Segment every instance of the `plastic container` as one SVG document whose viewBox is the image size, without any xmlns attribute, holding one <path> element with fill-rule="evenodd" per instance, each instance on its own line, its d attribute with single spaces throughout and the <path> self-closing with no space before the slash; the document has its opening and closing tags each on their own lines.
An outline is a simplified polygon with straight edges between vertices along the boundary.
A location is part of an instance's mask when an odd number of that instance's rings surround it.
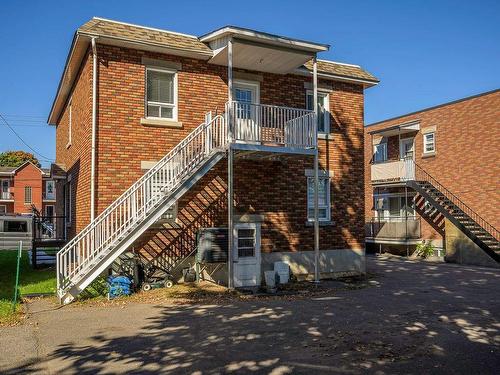
<svg viewBox="0 0 500 375">
<path fill-rule="evenodd" d="M 280 284 L 285 284 L 289 282 L 290 276 L 290 268 L 288 264 L 286 262 L 278 261 L 279 262 L 274 262 L 274 270 L 279 276 Z"/>
<path fill-rule="evenodd" d="M 264 272 L 265 278 L 266 286 L 271 289 L 276 287 L 276 271 L 272 270 L 270 271 L 266 271 Z"/>
</svg>

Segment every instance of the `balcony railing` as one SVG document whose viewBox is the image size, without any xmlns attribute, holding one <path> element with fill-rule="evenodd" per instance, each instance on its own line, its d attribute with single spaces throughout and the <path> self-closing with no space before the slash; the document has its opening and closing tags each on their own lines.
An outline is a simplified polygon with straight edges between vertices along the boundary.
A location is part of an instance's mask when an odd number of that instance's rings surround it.
<svg viewBox="0 0 500 375">
<path fill-rule="evenodd" d="M 410 181 L 415 179 L 415 165 L 413 159 L 408 158 L 399 160 L 391 161 L 378 162 L 371 164 L 371 178 L 372 182 L 387 182 Z"/>
<path fill-rule="evenodd" d="M 365 225 L 365 233 L 367 237 L 377 239 L 406 240 L 411 240 L 409 239 L 417 240 L 421 238 L 421 228 L 420 217 L 411 216 L 406 219 L 405 217 L 392 217 L 383 219 L 373 218 Z"/>
<path fill-rule="evenodd" d="M 302 109 L 269 105 L 245 103 L 234 101 L 227 104 L 226 113 L 229 113 L 232 133 L 233 141 L 237 143 L 246 143 L 267 146 L 275 146 L 295 148 L 310 149 L 315 148 L 317 144 L 317 137 L 316 116 L 313 111 Z"/>
<path fill-rule="evenodd" d="M 10 200 L 12 199 L 12 195 L 10 191 L 2 191 L 0 195 L 0 199 L 5 200 Z"/>
</svg>

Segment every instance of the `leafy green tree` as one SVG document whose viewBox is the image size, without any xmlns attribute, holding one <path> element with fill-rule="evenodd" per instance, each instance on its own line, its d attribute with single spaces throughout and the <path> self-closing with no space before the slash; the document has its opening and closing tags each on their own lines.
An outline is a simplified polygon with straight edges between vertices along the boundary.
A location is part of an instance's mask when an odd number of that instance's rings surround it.
<svg viewBox="0 0 500 375">
<path fill-rule="evenodd" d="M 40 168 L 41 165 L 38 159 L 31 153 L 19 150 L 20 151 L 6 151 L 0 154 L 0 166 L 13 167 L 17 167 L 28 161 L 32 162 L 35 165 Z"/>
</svg>

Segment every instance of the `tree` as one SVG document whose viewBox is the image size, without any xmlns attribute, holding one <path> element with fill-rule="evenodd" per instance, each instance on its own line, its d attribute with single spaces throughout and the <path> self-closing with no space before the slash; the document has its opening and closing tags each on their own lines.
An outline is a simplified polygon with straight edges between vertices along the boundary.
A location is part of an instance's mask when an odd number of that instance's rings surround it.
<svg viewBox="0 0 500 375">
<path fill-rule="evenodd" d="M 0 154 L 0 166 L 9 167 L 17 167 L 21 165 L 27 161 L 29 161 L 35 165 L 40 168 L 41 165 L 38 159 L 31 153 L 19 150 L 20 151 L 6 151 Z"/>
</svg>

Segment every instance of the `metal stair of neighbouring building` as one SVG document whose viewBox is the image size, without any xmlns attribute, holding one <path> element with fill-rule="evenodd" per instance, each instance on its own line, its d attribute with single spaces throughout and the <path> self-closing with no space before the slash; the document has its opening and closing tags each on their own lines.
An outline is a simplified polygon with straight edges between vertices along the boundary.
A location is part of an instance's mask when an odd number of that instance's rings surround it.
<svg viewBox="0 0 500 375">
<path fill-rule="evenodd" d="M 218 115 L 195 129 L 98 216 L 85 228 L 57 253 L 57 292 L 61 303 L 69 303 L 103 272 L 149 228 L 160 219 L 168 209 L 204 175 L 224 157 L 227 144 L 227 133 L 225 117 Z M 180 260 L 176 258 L 169 261 L 178 264 Z M 186 254 L 176 254 L 181 257 Z"/>
<path fill-rule="evenodd" d="M 500 263 L 500 254 L 499 231 L 489 223 L 441 184 L 421 167 L 415 163 L 415 179 L 407 182 L 407 185 L 415 190 L 424 198 L 436 209 L 440 212 L 487 254 L 496 261 Z"/>
</svg>

